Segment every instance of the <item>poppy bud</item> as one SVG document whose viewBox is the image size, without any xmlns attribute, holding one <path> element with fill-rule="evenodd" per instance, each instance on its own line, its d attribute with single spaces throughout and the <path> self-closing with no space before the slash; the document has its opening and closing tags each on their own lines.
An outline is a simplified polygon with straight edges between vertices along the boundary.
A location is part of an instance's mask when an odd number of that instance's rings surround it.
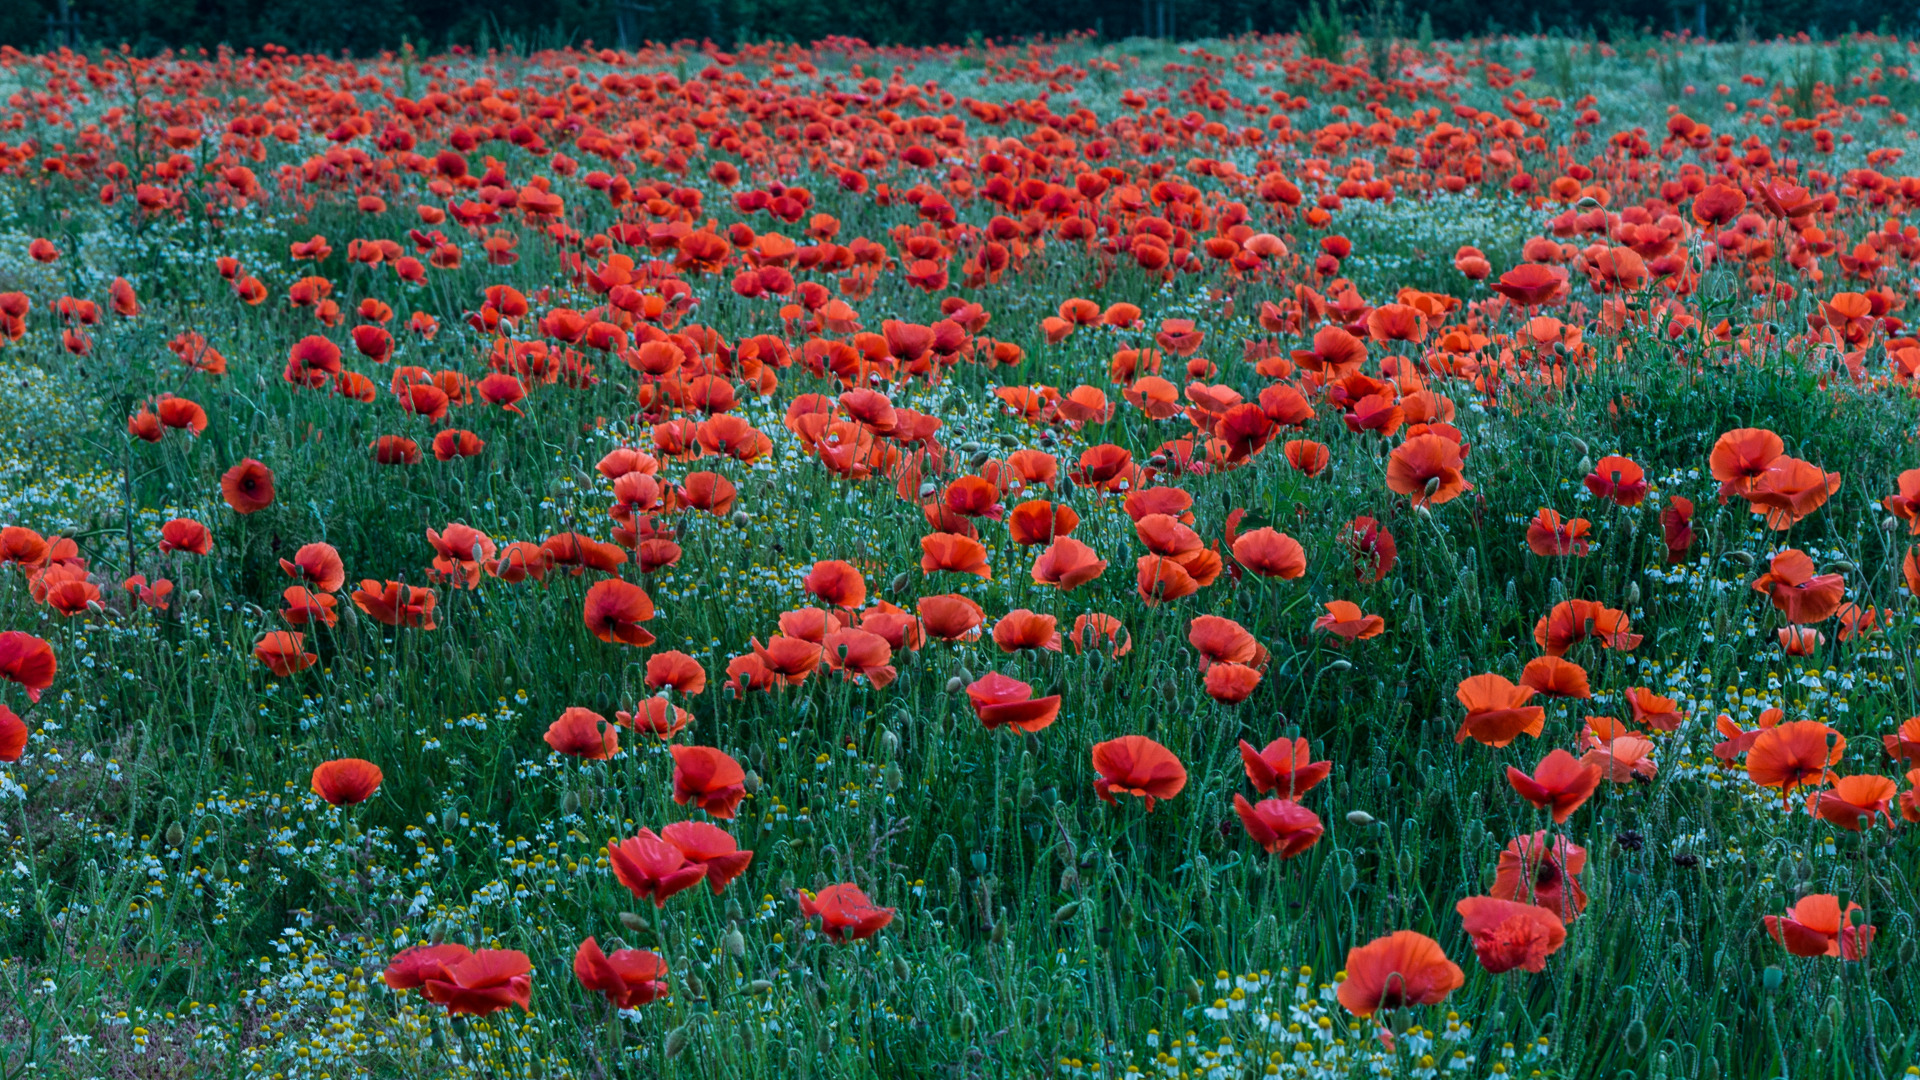
<svg viewBox="0 0 1920 1080">
<path fill-rule="evenodd" d="M 1350 662 L 1343 659 L 1337 659 L 1326 665 L 1325 671 L 1346 671 L 1350 670 L 1354 667 Z"/>
<path fill-rule="evenodd" d="M 970 1007 L 960 1013 L 960 1025 L 963 1036 L 970 1036 L 975 1028 L 977 1020 L 975 1014 Z"/>
<path fill-rule="evenodd" d="M 893 966 L 896 977 L 904 982 L 912 977 L 912 968 L 903 956 L 896 953 L 893 957 Z"/>
<path fill-rule="evenodd" d="M 1351 864 L 1341 866 L 1339 878 L 1339 888 L 1342 893 L 1349 893 L 1357 887 L 1357 872 Z"/>
<path fill-rule="evenodd" d="M 1638 605 L 1641 600 L 1641 592 L 1637 582 L 1630 582 L 1627 591 L 1627 601 L 1629 605 Z"/>
<path fill-rule="evenodd" d="M 970 467 L 976 471 L 980 469 L 991 459 L 991 455 L 985 450 L 982 450 L 973 454 L 969 459 Z"/>
<path fill-rule="evenodd" d="M 1365 827 L 1374 824 L 1376 819 L 1364 810 L 1354 810 L 1345 815 L 1348 823 L 1357 827 Z"/>
<path fill-rule="evenodd" d="M 1910 967 L 1920 956 L 1920 943 L 1910 937 L 1902 940 L 1897 952 L 1898 960 L 1903 967 Z"/>
<path fill-rule="evenodd" d="M 897 765 L 889 763 L 883 771 L 883 779 L 887 789 L 890 792 L 898 791 L 903 784 L 903 775 Z"/>
<path fill-rule="evenodd" d="M 572 816 L 579 812 L 581 804 L 580 796 L 575 792 L 570 790 L 563 796 L 561 807 L 563 816 Z"/>
<path fill-rule="evenodd" d="M 938 489 L 936 485 L 930 482 L 926 482 L 920 486 L 918 494 L 921 499 L 929 499 L 935 494 Z"/>
<path fill-rule="evenodd" d="M 762 995 L 770 992 L 773 988 L 773 983 L 764 979 L 758 979 L 753 981 L 748 985 L 749 992 L 755 995 Z"/>
<path fill-rule="evenodd" d="M 165 834 L 165 838 L 169 847 L 177 848 L 183 845 L 186 838 L 184 828 L 176 821 L 170 824 Z"/>
<path fill-rule="evenodd" d="M 756 794 L 762 784 L 762 779 L 756 771 L 748 771 L 742 782 L 743 789 L 750 795 Z"/>
<path fill-rule="evenodd" d="M 1784 974 L 1781 968 L 1776 965 L 1770 965 L 1764 969 L 1762 978 L 1763 988 L 1769 993 L 1778 993 L 1784 979 Z"/>
<path fill-rule="evenodd" d="M 1006 935 L 1006 919 L 1003 917 L 994 923 L 990 931 L 990 941 L 996 945 L 1004 943 Z"/>
<path fill-rule="evenodd" d="M 1435 476 L 1430 478 L 1426 481 L 1425 488 L 1425 497 L 1430 500 L 1439 490 L 1441 483 L 1441 477 Z"/>
<path fill-rule="evenodd" d="M 1593 466 L 1590 457 L 1583 455 L 1575 470 L 1577 473 L 1584 474 L 1592 472 Z"/>
<path fill-rule="evenodd" d="M 898 751 L 900 742 L 898 734 L 891 730 L 883 731 L 881 739 L 881 749 L 883 756 L 891 758 Z"/>
<path fill-rule="evenodd" d="M 689 1040 L 686 1028 L 682 1027 L 675 1029 L 668 1034 L 664 1046 L 664 1056 L 670 1060 L 679 1056 L 685 1049 Z"/>
<path fill-rule="evenodd" d="M 436 922 L 431 928 L 429 936 L 430 943 L 437 945 L 444 942 L 446 934 L 446 928 L 444 923 Z"/>
<path fill-rule="evenodd" d="M 1641 1018 L 1636 1017 L 1626 1028 L 1623 1034 L 1623 1044 L 1629 1055 L 1637 1056 L 1644 1050 L 1647 1037 L 1646 1026 Z"/>
<path fill-rule="evenodd" d="M 744 937 L 737 927 L 731 929 L 723 936 L 722 945 L 727 954 L 736 958 L 744 957 L 746 951 Z"/>
<path fill-rule="evenodd" d="M 1724 553 L 1722 558 L 1736 562 L 1743 566 L 1752 566 L 1755 557 L 1750 553 L 1743 550 L 1734 550 Z"/>
<path fill-rule="evenodd" d="M 1080 905 L 1078 901 L 1070 901 L 1057 908 L 1052 917 L 1052 922 L 1057 925 L 1072 919 L 1077 912 Z"/>
<path fill-rule="evenodd" d="M 1590 195 L 1581 197 L 1574 205 L 1575 209 L 1581 211 L 1588 211 L 1597 208 L 1601 205 L 1596 198 Z"/>
<path fill-rule="evenodd" d="M 956 667 L 955 676 L 964 682 L 969 684 L 975 681 L 975 677 L 971 671 L 964 666 Z"/>
<path fill-rule="evenodd" d="M 1853 573 L 1858 571 L 1859 567 L 1855 563 L 1845 560 L 1833 560 L 1822 569 L 1822 573 Z"/>
<path fill-rule="evenodd" d="M 751 517 L 743 510 L 735 510 L 730 518 L 731 522 L 736 526 L 744 529 L 751 523 Z"/>
<path fill-rule="evenodd" d="M 949 679 L 945 685 L 945 689 L 948 694 L 956 694 L 963 691 L 967 683 L 957 676 Z"/>
<path fill-rule="evenodd" d="M 1189 975 L 1184 987 L 1184 992 L 1190 1003 L 1196 1006 L 1200 1005 L 1203 999 L 1203 989 L 1197 980 Z"/>
<path fill-rule="evenodd" d="M 1899 527 L 1899 523 L 1897 519 L 1891 516 L 1887 516 L 1881 520 L 1880 527 L 1882 531 L 1890 533 L 1896 531 Z"/>
<path fill-rule="evenodd" d="M 904 572 L 895 576 L 889 584 L 889 592 L 895 595 L 903 594 L 909 589 L 912 583 L 912 575 Z"/>
<path fill-rule="evenodd" d="M 618 917 L 622 925 L 631 932 L 642 933 L 648 932 L 650 928 L 643 916 L 630 912 L 621 912 Z"/>
</svg>

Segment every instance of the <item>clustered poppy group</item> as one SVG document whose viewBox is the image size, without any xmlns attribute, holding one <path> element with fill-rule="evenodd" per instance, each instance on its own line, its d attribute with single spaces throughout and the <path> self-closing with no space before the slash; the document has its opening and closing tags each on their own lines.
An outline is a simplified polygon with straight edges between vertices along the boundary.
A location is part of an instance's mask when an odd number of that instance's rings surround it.
<svg viewBox="0 0 1920 1080">
<path fill-rule="evenodd" d="M 155 152 L 137 174 L 102 127 L 57 148 L 0 144 L 0 174 L 77 193 L 137 219 L 228 218 L 255 204 L 352 208 L 367 236 L 294 241 L 285 261 L 210 251 L 203 273 L 243 311 L 273 303 L 303 324 L 263 370 L 288 394 L 373 421 L 366 468 L 454 468 L 541 414 L 566 413 L 602 382 L 626 386 L 636 433 L 596 462 L 613 500 L 600 527 L 507 541 L 459 520 L 425 530 L 416 578 L 349 580 L 340 551 L 317 539 L 282 560 L 281 626 L 258 634 L 251 654 L 274 679 L 303 678 L 343 607 L 396 630 L 439 630 L 445 594 L 582 577 L 581 624 L 610 650 L 653 650 L 663 614 L 643 581 L 684 559 L 688 522 L 739 517 L 744 466 L 793 454 L 835 482 L 869 485 L 925 523 L 912 568 L 812 560 L 799 606 L 775 615 L 714 674 L 730 694 L 781 693 L 833 676 L 884 692 L 906 654 L 977 643 L 979 655 L 1131 652 L 1127 616 L 1181 604 L 1194 685 L 1223 706 L 1251 700 L 1269 671 L 1269 646 L 1218 608 L 1230 594 L 1282 588 L 1331 554 L 1355 593 L 1392 575 L 1400 548 L 1384 521 L 1363 514 L 1304 542 L 1229 501 L 1217 532 L 1195 510 L 1217 477 L 1256 467 L 1316 479 L 1347 459 L 1376 460 L 1381 514 L 1438 515 L 1457 499 L 1485 506 L 1462 416 L 1557 394 L 1619 357 L 1627 334 L 1669 346 L 1677 368 L 1696 373 L 1795 344 L 1834 358 L 1822 381 L 1911 394 L 1920 365 L 1893 272 L 1920 259 L 1920 235 L 1894 218 L 1845 247 L 1846 205 L 1911 208 L 1920 180 L 1882 175 L 1897 151 L 1835 176 L 1673 109 L 1663 131 L 1623 130 L 1592 150 L 1596 102 L 1533 98 L 1506 83 L 1505 112 L 1414 106 L 1420 87 L 1298 54 L 1286 43 L 1212 60 L 1280 81 L 1250 103 L 1199 77 L 1177 104 L 1165 88 L 1126 90 L 1117 117 L 1031 98 L 1000 104 L 864 72 L 827 76 L 804 50 L 716 54 L 689 76 L 649 55 L 576 51 L 548 78 L 509 88 L 436 61 L 424 92 L 340 112 L 323 88 L 342 66 L 312 57 L 284 73 L 265 57 L 154 61 L 46 58 L 52 89 L 164 73 L 183 96 L 165 116 L 102 121 Z M 1494 749 L 1560 743 L 1506 779 L 1543 825 L 1506 842 L 1486 893 L 1458 900 L 1459 923 L 1486 971 L 1541 971 L 1585 911 L 1585 850 L 1564 827 L 1597 790 L 1655 778 L 1657 739 L 1689 722 L 1678 703 L 1643 685 L 1625 689 L 1626 717 L 1595 715 L 1550 736 L 1545 704 L 1595 698 L 1582 656 L 1639 647 L 1627 603 L 1570 597 L 1539 614 L 1525 666 L 1459 680 L 1456 742 Z M 552 752 L 591 762 L 622 753 L 622 737 L 671 743 L 673 801 L 696 816 L 606 844 L 612 879 L 658 908 L 702 882 L 718 897 L 755 862 L 724 827 L 748 795 L 748 772 L 725 749 L 683 742 L 711 673 L 693 654 L 659 649 L 645 654 L 646 698 L 607 717 L 567 707 L 543 733 Z M 233 457 L 192 513 L 162 523 L 150 550 L 128 550 L 118 597 L 76 539 L 6 525 L 0 547 L 37 604 L 64 618 L 111 618 L 131 604 L 167 614 L 181 560 L 218 558 L 233 517 L 273 513 L 283 497 L 272 463 Z M 1523 199 L 1549 222 L 1510 262 L 1472 246 L 1455 253 L 1459 295 L 1409 288 L 1369 297 L 1344 271 L 1355 245 L 1336 230 L 1344 206 L 1474 189 Z M 1720 715 L 1718 757 L 1810 814 L 1849 832 L 1920 819 L 1920 717 L 1883 738 L 1905 778 L 1837 772 L 1847 741 L 1829 725 L 1769 711 L 1751 731 Z M 1841 474 L 1793 455 L 1771 429 L 1721 432 L 1704 464 L 1727 503 L 1784 540 L 1841 489 Z M 1286 860 L 1313 849 L 1326 829 L 1306 800 L 1337 767 L 1292 733 L 1238 748 L 1249 788 L 1229 800 L 1251 844 Z M 168 372 L 125 418 L 131 448 L 155 455 L 226 422 L 232 376 L 252 365 L 195 330 L 166 341 Z M 1850 599 L 1846 576 L 1782 545 L 1750 585 L 1778 614 L 1777 641 L 1789 656 L 1880 633 L 1885 613 Z M 525 953 L 435 942 L 393 956 L 384 981 L 460 1014 L 530 1007 L 533 963 Z M 1465 978 L 1434 938 L 1405 929 L 1352 948 L 1337 996 L 1357 1016 L 1445 999 Z M 105 321 L 155 318 L 123 276 L 94 298 L 0 293 L 0 340 L 49 357 L 92 358 Z M 1073 296 L 1020 323 L 991 308 L 1019 281 L 1068 262 L 1093 282 L 1177 283 L 1227 318 L 1250 314 L 1260 334 L 1229 342 L 1207 322 Z M 1088 746 L 1094 796 L 1151 810 L 1188 788 L 1189 770 L 1170 747 L 1136 730 Z M 1676 563 L 1695 549 L 1694 506 L 1622 453 L 1582 466 L 1589 503 L 1626 513 L 1660 495 L 1659 550 Z M 953 680 L 983 730 L 1043 738 L 1074 698 L 993 669 Z M 1876 933 L 1855 905 L 1818 893 L 1764 922 L 1790 954 L 1863 960 Z M 903 402 L 979 368 L 1018 450 L 948 443 L 945 420 Z M 669 993 L 665 960 L 586 937 L 572 960 L 579 985 L 629 1009 Z M 1063 602 L 1132 560 L 1126 611 L 989 611 L 960 589 L 1014 573 Z M 849 881 L 792 897 L 832 943 L 871 937 L 896 915 Z M 1590 557 L 1596 524 L 1545 505 L 1510 538 L 1542 560 Z M 0 676 L 38 703 L 61 672 L 48 639 L 0 631 Z M 1328 599 L 1304 630 L 1334 649 L 1363 649 L 1391 628 L 1356 599 Z M 366 803 L 385 781 L 379 763 L 344 756 L 313 768 L 311 791 L 333 807 Z M 1731 269 L 1760 308 L 1748 325 L 1706 324 L 1697 296 L 1704 274 Z M 282 99 L 193 97 L 216 67 L 229 87 L 296 79 L 327 106 L 301 120 Z M 1895 477 L 1881 506 L 1920 538 L 1920 468 Z M 420 365 L 450 321 L 477 344 L 464 368 Z M 30 738 L 22 716 L 0 704 L 0 761 L 19 760 Z M 1305 113 L 1333 85 L 1364 103 L 1310 128 Z M 1132 542 L 1096 541 L 1094 508 L 1125 514 Z M 74 127 L 73 105 L 53 93 L 30 104 L 49 124 Z M 471 256 L 491 279 L 459 293 L 461 310 L 424 310 L 472 275 Z M 555 280 L 519 273 L 522 245 L 551 254 Z M 894 303 L 884 284 L 939 318 L 873 318 Z M 1460 85 L 1494 70 L 1446 55 L 1441 68 Z M 765 431 L 746 418 L 750 398 L 785 402 Z M 75 257 L 48 237 L 24 252 L 43 265 Z M 901 569 L 891 602 L 869 594 L 868 575 Z M 859 237 L 825 207 L 891 224 Z M 1908 590 L 1920 595 L 1919 544 L 1900 565 Z M 1809 134 L 1830 153 L 1839 104 Z M 1034 367 L 1065 375 L 1060 386 L 1021 380 Z M 1813 296 L 1801 326 L 1780 316 Z"/>
</svg>

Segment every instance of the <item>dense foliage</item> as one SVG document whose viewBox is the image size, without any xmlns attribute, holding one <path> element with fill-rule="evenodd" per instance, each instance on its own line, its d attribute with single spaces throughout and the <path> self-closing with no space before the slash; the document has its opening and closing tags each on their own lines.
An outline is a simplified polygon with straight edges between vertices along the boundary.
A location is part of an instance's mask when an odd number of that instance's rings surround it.
<svg viewBox="0 0 1920 1080">
<path fill-rule="evenodd" d="M 1317 45 L 1290 35 L 1172 46 L 1086 40 L 915 53 L 838 39 L 813 46 L 326 56 L 0 54 L 0 868 L 0 1076 L 1403 1076 L 1883 1077 L 1920 1061 L 1914 823 L 1920 822 L 1920 709 L 1910 671 L 1920 613 L 1919 341 L 1911 334 L 1920 180 L 1904 170 L 1916 85 L 1897 41 L 1667 47 L 1662 57 L 1558 39 Z"/>
<path fill-rule="evenodd" d="M 1291 31 L 1316 15 L 1339 17 L 1349 31 L 1366 36 L 1467 35 L 1549 31 L 1630 45 L 1648 34 L 1690 32 L 1729 40 L 1738 35 L 1819 37 L 1850 30 L 1907 31 L 1920 24 L 1914 5 L 1887 0 L 1703 0 L 1617 0 L 1558 8 L 1519 0 L 1434 0 L 1424 3 L 1347 0 L 1345 5 L 1284 0 L 1059 0 L 1043 4 L 998 0 L 940 5 L 913 0 L 822 0 L 801 4 L 754 0 L 697 0 L 678 4 L 649 0 L 362 0 L 340 5 L 275 3 L 264 0 L 14 0 L 0 7 L 0 43 L 24 48 L 51 43 L 129 44 L 145 54 L 165 48 L 287 46 L 303 51 L 371 53 L 411 43 L 417 48 L 514 46 L 522 50 L 595 44 L 626 48 L 650 41 L 701 40 L 727 45 L 766 40 L 810 41 L 847 34 L 880 44 L 955 45 L 972 40 L 1093 32 L 1114 41 L 1132 36 L 1173 39 Z"/>
</svg>

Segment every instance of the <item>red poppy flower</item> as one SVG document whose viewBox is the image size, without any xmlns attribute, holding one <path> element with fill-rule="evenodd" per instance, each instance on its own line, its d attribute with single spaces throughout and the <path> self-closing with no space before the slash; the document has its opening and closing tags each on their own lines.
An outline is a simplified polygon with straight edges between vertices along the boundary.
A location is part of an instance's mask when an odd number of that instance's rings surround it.
<svg viewBox="0 0 1920 1080">
<path fill-rule="evenodd" d="M 984 548 L 976 539 L 950 532 L 935 532 L 922 537 L 920 545 L 923 553 L 920 563 L 923 572 L 949 571 L 975 575 L 988 580 L 992 577 Z"/>
<path fill-rule="evenodd" d="M 48 642 L 25 632 L 12 630 L 0 632 L 0 678 L 17 684 L 25 688 L 29 701 L 38 702 L 43 691 L 51 686 L 57 667 L 55 654 Z"/>
<path fill-rule="evenodd" d="M 1302 577 L 1307 569 L 1307 560 L 1303 547 L 1291 537 L 1270 528 L 1264 527 L 1237 535 L 1230 545 L 1235 559 L 1249 570 L 1260 576 L 1292 580 Z"/>
<path fill-rule="evenodd" d="M 337 592 L 345 582 L 342 560 L 337 551 L 329 544 L 316 542 L 303 545 L 297 552 L 293 561 L 280 560 L 281 569 L 289 576 L 307 583 L 313 587 L 327 593 Z"/>
<path fill-rule="evenodd" d="M 1489 973 L 1497 974 L 1517 968 L 1536 973 L 1543 970 L 1547 959 L 1564 945 L 1566 938 L 1565 924 L 1554 913 L 1538 905 L 1489 896 L 1475 896 L 1458 901 L 1455 909 L 1462 916 L 1463 927 L 1472 938 L 1478 958 Z"/>
<path fill-rule="evenodd" d="M 1829 767 L 1841 760 L 1846 744 L 1845 737 L 1822 723 L 1810 719 L 1777 724 L 1759 733 L 1747 753 L 1747 770 L 1750 779 L 1759 786 L 1779 789 L 1784 797 L 1800 786 L 1823 786 L 1833 775 Z"/>
<path fill-rule="evenodd" d="M 573 971 L 579 984 L 590 992 L 602 993 L 613 1006 L 620 1009 L 634 1009 L 669 995 L 670 989 L 666 981 L 668 970 L 666 963 L 658 954 L 646 950 L 624 949 L 606 955 L 590 935 L 578 948 L 573 959 Z"/>
<path fill-rule="evenodd" d="M 1590 699 L 1592 695 L 1586 670 L 1578 665 L 1561 657 L 1543 656 L 1530 660 L 1523 670 L 1519 683 L 1549 697 Z"/>
<path fill-rule="evenodd" d="M 1840 828 L 1855 832 L 1871 826 L 1876 816 L 1886 816 L 1889 825 L 1894 824 L 1891 808 L 1898 794 L 1897 783 L 1890 778 L 1868 774 L 1861 774 L 1839 778 L 1830 789 L 1809 797 L 1809 811 Z"/>
<path fill-rule="evenodd" d="M 235 512 L 244 515 L 254 513 L 271 505 L 274 499 L 274 475 L 268 467 L 255 459 L 247 458 L 223 474 L 221 485 L 224 499 Z"/>
<path fill-rule="evenodd" d="M 0 762 L 9 763 L 18 761 L 23 756 L 30 734 L 25 722 L 9 708 L 0 704 Z"/>
<path fill-rule="evenodd" d="M 654 643 L 654 636 L 638 624 L 651 620 L 655 614 L 654 606 L 648 594 L 638 586 L 618 579 L 607 579 L 598 582 L 589 589 L 585 597 L 583 618 L 588 629 L 603 642 L 615 642 L 644 647 Z"/>
<path fill-rule="evenodd" d="M 1498 898 L 1533 903 L 1555 913 L 1564 921 L 1571 921 L 1584 911 L 1588 898 L 1577 880 L 1586 863 L 1587 851 L 1564 836 L 1554 837 L 1550 846 L 1547 831 L 1542 831 L 1513 838 L 1500 855 L 1491 894 Z"/>
<path fill-rule="evenodd" d="M 1057 717 L 1062 702 L 1058 695 L 1035 698 L 1031 684 L 991 671 L 966 687 L 968 699 L 981 723 L 990 730 L 1005 726 L 1031 733 L 1046 729 Z"/>
<path fill-rule="evenodd" d="M 1808 624 L 1821 622 L 1833 616 L 1843 602 L 1846 588 L 1844 578 L 1837 574 L 1815 575 L 1812 559 L 1800 549 L 1784 549 L 1771 558 L 1768 572 L 1751 583 L 1754 590 L 1769 596 L 1776 608 L 1785 614 L 1790 623 Z"/>
<path fill-rule="evenodd" d="M 863 575 L 852 564 L 839 560 L 822 560 L 815 563 L 803 582 L 803 588 L 830 606 L 850 609 L 862 606 L 866 598 L 866 585 Z"/>
<path fill-rule="evenodd" d="M 252 655 L 277 676 L 286 677 L 312 666 L 318 659 L 317 654 L 304 651 L 304 635 L 298 632 L 272 631 L 262 635 L 255 645 Z"/>
<path fill-rule="evenodd" d="M 1384 617 L 1377 615 L 1367 615 L 1356 605 L 1348 601 L 1336 600 L 1325 603 L 1326 613 L 1312 623 L 1312 629 L 1334 635 L 1334 645 L 1347 641 L 1365 640 L 1379 635 L 1385 631 Z"/>
<path fill-rule="evenodd" d="M 679 805 L 695 804 L 717 818 L 733 818 L 738 803 L 745 797 L 745 772 L 736 760 L 718 749 L 708 747 L 675 745 L 670 748 L 675 764 L 673 776 L 673 799 Z"/>
<path fill-rule="evenodd" d="M 854 883 L 828 885 L 816 894 L 804 890 L 799 893 L 798 903 L 804 918 L 820 917 L 825 935 L 837 944 L 843 944 L 850 940 L 868 938 L 893 920 L 896 909 L 878 907 Z"/>
<path fill-rule="evenodd" d="M 1601 458 L 1584 480 L 1585 487 L 1597 497 L 1609 499 L 1621 506 L 1631 507 L 1641 505 L 1649 491 L 1642 467 L 1622 456 L 1611 455 Z"/>
<path fill-rule="evenodd" d="M 1602 778 L 1602 770 L 1598 765 L 1581 761 L 1562 749 L 1555 749 L 1543 758 L 1531 776 L 1512 765 L 1505 770 L 1509 783 L 1520 796 L 1538 809 L 1549 810 L 1555 823 L 1563 823 L 1590 798 Z"/>
<path fill-rule="evenodd" d="M 1465 481 L 1462 470 L 1463 464 L 1460 444 L 1441 435 L 1421 434 L 1409 437 L 1395 448 L 1390 455 L 1386 472 L 1388 489 L 1400 494 L 1410 496 L 1416 506 L 1440 505 L 1473 488 Z"/>
<path fill-rule="evenodd" d="M 1438 942 L 1411 930 L 1401 930 L 1350 950 L 1344 964 L 1346 979 L 1339 984 L 1335 995 L 1348 1011 L 1360 1017 L 1373 1016 L 1378 1010 L 1439 1003 L 1465 983 L 1464 971 L 1448 960 Z"/>
<path fill-rule="evenodd" d="M 619 752 L 618 733 L 600 714 L 581 707 L 571 707 L 564 710 L 545 732 L 544 741 L 556 752 L 588 760 L 608 760 Z"/>
<path fill-rule="evenodd" d="M 1535 692 L 1531 686 L 1517 686 L 1498 674 L 1485 673 L 1462 680 L 1456 691 L 1456 698 L 1466 711 L 1465 720 L 1455 736 L 1457 744 L 1470 737 L 1488 746 L 1505 747 L 1522 733 L 1538 738 L 1544 728 L 1544 708 L 1527 704 Z"/>
<path fill-rule="evenodd" d="M 1679 710 L 1677 702 L 1664 696 L 1654 694 L 1648 687 L 1631 687 L 1626 692 L 1626 698 L 1632 711 L 1633 722 L 1663 732 L 1675 732 L 1685 721 L 1687 715 Z"/>
<path fill-rule="evenodd" d="M 1092 749 L 1092 764 L 1099 775 L 1093 785 L 1097 796 L 1111 804 L 1118 804 L 1112 793 L 1119 792 L 1144 798 L 1148 812 L 1152 812 L 1156 801 L 1169 799 L 1179 794 L 1187 783 L 1187 772 L 1173 751 L 1146 736 L 1130 735 L 1095 744 Z"/>
<path fill-rule="evenodd" d="M 1101 560 L 1093 549 L 1073 537 L 1061 535 L 1056 537 L 1048 547 L 1035 558 L 1031 575 L 1035 584 L 1052 586 L 1066 592 L 1100 577 L 1109 566 L 1108 562 Z"/>
<path fill-rule="evenodd" d="M 1291 859 L 1314 846 L 1325 832 L 1318 816 L 1310 810 L 1290 800 L 1279 798 L 1266 799 L 1256 804 L 1237 794 L 1233 797 L 1235 810 L 1249 836 L 1269 853 Z"/>
<path fill-rule="evenodd" d="M 708 872 L 707 865 L 690 862 L 681 850 L 644 828 L 638 835 L 607 847 L 607 856 L 617 879 L 639 899 L 652 901 L 657 908 L 664 908 L 667 898 L 700 882 Z"/>
<path fill-rule="evenodd" d="M 311 790 L 331 805 L 337 806 L 358 804 L 371 797 L 379 788 L 383 779 L 382 771 L 372 763 L 356 757 L 325 762 L 315 768 L 311 778 Z"/>
<path fill-rule="evenodd" d="M 645 671 L 646 685 L 652 689 L 671 687 L 678 693 L 695 696 L 703 692 L 707 680 L 705 670 L 691 655 L 675 650 L 669 650 L 654 654 L 647 661 Z"/>
<path fill-rule="evenodd" d="M 670 740 L 694 721 L 694 714 L 660 697 L 648 697 L 637 702 L 631 711 L 616 711 L 615 720 L 618 726 L 627 728 L 639 734 L 653 735 L 663 740 Z"/>
<path fill-rule="evenodd" d="M 1836 896 L 1829 894 L 1814 894 L 1803 897 L 1782 916 L 1769 915 L 1762 918 L 1767 932 L 1792 955 L 1804 957 L 1836 957 L 1851 961 L 1863 960 L 1877 932 L 1877 927 L 1855 924 L 1853 914 L 1862 910 L 1857 903 L 1849 903 L 1843 911 Z"/>
<path fill-rule="evenodd" d="M 1543 557 L 1586 556 L 1591 547 L 1590 522 L 1583 518 L 1563 519 L 1559 513 L 1547 508 L 1540 508 L 1529 524 L 1526 535 L 1528 547 L 1535 554 Z"/>
<path fill-rule="evenodd" d="M 485 1016 L 514 1004 L 530 1012 L 531 961 L 524 953 L 514 950 L 486 950 L 476 951 L 465 957 L 439 967 L 437 971 L 425 972 L 420 987 L 427 1000 L 445 1006 L 450 1014 Z"/>
<path fill-rule="evenodd" d="M 436 629 L 432 614 L 438 597 L 428 588 L 404 585 L 395 581 L 381 582 L 366 578 L 351 596 L 356 606 L 365 614 L 386 625 L 398 627 L 416 627 L 428 630 Z"/>
</svg>

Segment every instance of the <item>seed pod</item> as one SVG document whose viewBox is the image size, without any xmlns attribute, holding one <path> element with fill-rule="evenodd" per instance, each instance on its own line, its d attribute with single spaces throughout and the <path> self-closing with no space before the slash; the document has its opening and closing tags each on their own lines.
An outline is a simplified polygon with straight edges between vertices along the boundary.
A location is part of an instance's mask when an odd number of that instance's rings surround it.
<svg viewBox="0 0 1920 1080">
<path fill-rule="evenodd" d="M 1778 965 L 1770 965 L 1764 969 L 1762 976 L 1763 988 L 1769 993 L 1777 993 L 1780 989 L 1784 980 L 1784 972 Z"/>
</svg>

